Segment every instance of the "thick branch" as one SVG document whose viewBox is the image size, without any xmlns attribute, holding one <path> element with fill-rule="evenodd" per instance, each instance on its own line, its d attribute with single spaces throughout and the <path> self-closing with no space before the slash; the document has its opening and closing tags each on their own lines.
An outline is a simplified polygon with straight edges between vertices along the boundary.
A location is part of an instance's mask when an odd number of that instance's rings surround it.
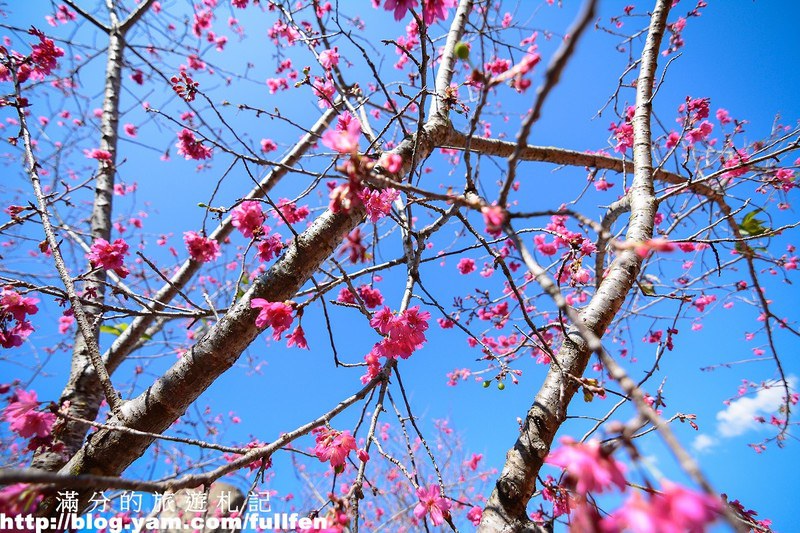
<svg viewBox="0 0 800 533">
<path fill-rule="evenodd" d="M 91 240 L 103 239 L 110 240 L 112 226 L 112 211 L 114 182 L 116 172 L 120 94 L 125 41 L 124 34 L 113 24 L 110 30 L 106 68 L 103 110 L 100 129 L 101 133 L 100 149 L 110 153 L 110 160 L 99 160 L 90 225 Z M 94 420 L 103 397 L 94 365 L 90 364 L 91 351 L 99 351 L 97 340 L 101 323 L 97 318 L 101 316 L 107 275 L 104 269 L 96 269 L 86 276 L 86 286 L 96 288 L 96 305 L 83 306 L 89 321 L 93 324 L 92 335 L 88 336 L 84 333 L 84 328 L 79 328 L 75 336 L 70 375 L 61 395 L 59 403 L 69 402 L 69 414 L 76 418 Z M 32 462 L 33 467 L 48 470 L 57 470 L 64 464 L 65 456 L 70 457 L 81 446 L 88 427 L 84 424 L 72 421 L 64 424 L 55 437 L 55 444 L 63 448 L 63 452 L 56 453 L 43 451 L 35 456 Z"/>
<path fill-rule="evenodd" d="M 550 449 L 555 433 L 566 418 L 566 409 L 578 385 L 566 375 L 581 376 L 586 368 L 591 352 L 587 342 L 573 328 L 567 335 L 557 355 L 557 364 L 552 365 L 543 385 L 528 412 L 518 439 L 507 455 L 503 471 L 487 503 L 478 532 L 512 532 L 537 530 L 527 516 L 527 505 L 535 489 L 536 477 Z M 670 5 L 670 0 L 658 0 L 652 16 L 649 32 L 642 56 L 641 69 L 637 85 L 636 113 L 634 117 L 634 178 L 630 193 L 631 217 L 626 238 L 632 241 L 643 241 L 652 237 L 656 207 L 652 173 L 650 118 L 652 89 L 658 53 Z M 631 250 L 622 252 L 612 264 L 608 275 L 600 285 L 595 295 L 581 314 L 582 324 L 600 338 L 617 313 L 634 283 L 641 265 L 641 259 Z"/>
<path fill-rule="evenodd" d="M 327 211 L 298 236 L 272 268 L 258 278 L 247 293 L 231 308 L 227 314 L 174 365 L 147 390 L 127 403 L 120 416 L 112 419 L 112 423 L 151 433 L 161 433 L 184 413 L 190 404 L 233 364 L 260 332 L 254 323 L 258 312 L 250 307 L 253 298 L 262 298 L 272 301 L 284 301 L 290 299 L 357 225 L 363 220 L 365 213 L 363 206 L 357 206 L 348 213 Z M 149 436 L 123 436 L 117 431 L 99 430 L 88 441 L 61 471 L 75 475 L 88 472 L 104 475 L 118 475 L 145 451 L 154 439 Z M 400 174 L 407 174 L 418 161 L 428 156 L 434 148 L 448 143 L 450 130 L 446 116 L 438 114 L 431 117 L 422 129 L 392 151 L 402 157 L 404 164 Z M 458 41 L 462 36 L 472 1 L 462 0 L 448 39 Z M 55 513 L 55 501 L 49 499 L 42 503 L 42 514 Z M 437 80 L 448 84 L 452 75 L 451 70 Z M 455 61 L 444 57 L 442 64 L 445 69 Z"/>
</svg>

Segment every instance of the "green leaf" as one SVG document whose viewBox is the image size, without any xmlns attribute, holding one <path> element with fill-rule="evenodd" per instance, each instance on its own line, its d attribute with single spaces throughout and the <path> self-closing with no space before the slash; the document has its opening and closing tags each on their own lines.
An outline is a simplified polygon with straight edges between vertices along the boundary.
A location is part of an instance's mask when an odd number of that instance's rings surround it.
<svg viewBox="0 0 800 533">
<path fill-rule="evenodd" d="M 101 325 L 100 330 L 103 333 L 108 333 L 117 336 L 121 335 L 127 328 L 127 324 L 122 324 L 118 325 L 112 325 L 114 326 L 106 325 Z"/>
<path fill-rule="evenodd" d="M 583 398 L 586 403 L 588 403 L 592 402 L 594 397 L 594 393 L 587 388 L 583 387 Z"/>
<path fill-rule="evenodd" d="M 741 232 L 747 236 L 757 236 L 762 235 L 768 232 L 769 228 L 764 225 L 766 221 L 759 219 L 755 216 L 762 210 L 758 209 L 746 214 L 743 218 L 739 225 Z"/>
<path fill-rule="evenodd" d="M 129 328 L 129 324 L 125 323 L 114 325 L 101 325 L 100 330 L 101 333 L 106 333 L 111 334 L 115 336 L 119 336 Z M 142 340 L 148 341 L 152 339 L 152 336 L 145 334 L 144 333 L 141 337 Z"/>
</svg>

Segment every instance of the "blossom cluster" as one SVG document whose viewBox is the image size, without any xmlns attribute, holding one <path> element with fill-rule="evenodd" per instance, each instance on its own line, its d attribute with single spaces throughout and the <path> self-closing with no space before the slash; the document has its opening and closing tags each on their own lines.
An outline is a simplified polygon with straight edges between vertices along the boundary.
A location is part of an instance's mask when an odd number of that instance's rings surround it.
<svg viewBox="0 0 800 533">
<path fill-rule="evenodd" d="M 64 50 L 56 45 L 53 40 L 46 37 L 44 33 L 32 26 L 28 33 L 37 37 L 40 42 L 31 46 L 31 54 L 25 56 L 15 51 L 10 52 L 4 47 L 0 45 L 0 59 L 4 60 L 0 67 L 0 81 L 12 81 L 12 74 L 11 68 L 15 68 L 17 82 L 23 83 L 30 79 L 40 81 L 50 74 L 58 65 L 57 59 L 64 56 Z"/>
<path fill-rule="evenodd" d="M 434 24 L 438 19 L 443 21 L 448 18 L 450 9 L 456 6 L 456 0 L 422 0 L 423 3 L 422 16 L 423 21 L 428 25 Z M 384 4 L 384 9 L 388 11 L 393 11 L 395 21 L 401 21 L 406 15 L 409 9 L 416 9 L 419 5 L 418 0 L 386 0 Z"/>
<path fill-rule="evenodd" d="M 313 429 L 316 442 L 313 452 L 321 462 L 329 462 L 332 468 L 338 473 L 344 471 L 346 460 L 350 452 L 356 450 L 356 441 L 349 430 L 339 431 L 323 427 Z"/>
<path fill-rule="evenodd" d="M 93 268 L 101 268 L 105 270 L 111 270 L 117 274 L 120 278 L 124 278 L 129 274 L 129 270 L 124 266 L 124 258 L 128 253 L 129 245 L 122 239 L 116 239 L 112 244 L 103 238 L 99 238 L 94 241 L 89 252 L 86 256 Z"/>
<path fill-rule="evenodd" d="M 380 358 L 393 359 L 398 357 L 405 359 L 409 357 L 426 342 L 425 332 L 428 328 L 430 313 L 426 311 L 420 312 L 419 305 L 405 310 L 396 315 L 387 307 L 375 313 L 370 321 L 370 325 L 385 337 L 374 345 L 372 349 L 365 357 L 368 367 L 368 371 L 362 378 L 362 382 L 366 382 L 375 377 L 380 372 Z"/>
<path fill-rule="evenodd" d="M 347 162 L 338 169 L 347 175 L 348 181 L 342 185 L 328 184 L 331 188 L 329 208 L 335 213 L 348 212 L 359 205 L 363 205 L 371 221 L 376 222 L 390 212 L 392 202 L 398 198 L 399 194 L 394 188 L 374 190 L 362 185 L 362 178 L 372 171 L 376 164 L 358 154 L 361 123 L 346 110 L 339 115 L 335 129 L 326 131 L 322 137 L 323 144 L 341 154 L 350 156 Z M 384 153 L 377 162 L 378 167 L 391 174 L 397 174 L 402 168 L 402 157 L 396 154 Z"/>
<path fill-rule="evenodd" d="M 356 291 L 366 307 L 369 309 L 373 309 L 383 305 L 384 300 L 380 290 L 373 287 L 367 284 L 363 284 L 356 288 Z M 356 304 L 356 297 L 349 288 L 346 287 L 341 289 L 337 297 L 337 301 L 349 304 Z"/>
<path fill-rule="evenodd" d="M 422 487 L 417 489 L 417 496 L 420 502 L 415 506 L 414 513 L 416 518 L 421 519 L 429 514 L 433 525 L 438 526 L 445 522 L 445 518 L 449 518 L 450 501 L 441 495 L 439 485 L 432 484 L 426 488 Z"/>
<path fill-rule="evenodd" d="M 259 309 L 259 313 L 255 321 L 255 325 L 259 328 L 273 327 L 273 338 L 279 341 L 283 333 L 291 327 L 293 320 L 293 306 L 286 302 L 271 302 L 262 298 L 253 298 L 250 303 L 251 309 Z"/>
<path fill-rule="evenodd" d="M 36 391 L 26 391 L 22 389 L 16 389 L 3 412 L 3 419 L 10 424 L 11 430 L 22 438 L 44 439 L 50 436 L 56 417 L 53 413 L 38 411 L 39 403 Z"/>
<path fill-rule="evenodd" d="M 198 140 L 193 132 L 188 129 L 183 129 L 178 135 L 178 143 L 176 143 L 177 150 L 179 155 L 183 155 L 186 160 L 202 160 L 210 158 L 213 152 L 212 148 L 203 145 L 201 140 Z"/>
<path fill-rule="evenodd" d="M 4 348 L 12 348 L 21 346 L 24 340 L 34 331 L 27 317 L 38 312 L 38 299 L 31 297 L 22 296 L 10 287 L 5 287 L 0 294 L 0 345 Z"/>
<path fill-rule="evenodd" d="M 602 531 L 609 532 L 633 531 L 638 532 L 661 531 L 665 532 L 692 531 L 702 531 L 722 513 L 722 502 L 716 498 L 692 491 L 667 480 L 661 480 L 661 491 L 651 491 L 646 498 L 635 492 L 617 511 L 601 518 L 587 496 L 590 493 L 602 493 L 616 486 L 621 492 L 626 490 L 625 468 L 604 450 L 600 442 L 595 440 L 580 444 L 567 436 L 561 439 L 562 445 L 545 459 L 546 463 L 562 467 L 566 476 L 562 487 L 555 485 L 551 477 L 543 496 L 554 503 L 554 515 L 570 513 L 571 527 L 579 529 L 586 524 L 599 524 Z"/>
</svg>

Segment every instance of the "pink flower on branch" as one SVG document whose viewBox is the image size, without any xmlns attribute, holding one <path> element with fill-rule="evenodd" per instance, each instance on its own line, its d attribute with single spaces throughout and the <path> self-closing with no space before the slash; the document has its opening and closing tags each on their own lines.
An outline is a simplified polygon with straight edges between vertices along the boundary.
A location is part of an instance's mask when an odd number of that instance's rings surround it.
<svg viewBox="0 0 800 533">
<path fill-rule="evenodd" d="M 370 220 L 374 223 L 390 213 L 392 204 L 399 196 L 399 192 L 392 188 L 385 189 L 380 191 L 366 188 L 363 188 L 358 195 L 366 210 Z"/>
<path fill-rule="evenodd" d="M 396 174 L 402 170 L 403 159 L 400 155 L 391 153 L 383 153 L 380 158 L 377 165 L 392 174 Z"/>
<path fill-rule="evenodd" d="M 546 463 L 563 467 L 569 479 L 574 483 L 576 492 L 583 494 L 590 492 L 603 492 L 613 484 L 622 490 L 627 486 L 624 474 L 625 467 L 603 451 L 599 441 L 593 440 L 586 443 L 578 443 L 570 437 L 564 437 L 560 439 L 562 446 L 552 453 L 545 459 Z"/>
<path fill-rule="evenodd" d="M 9 314 L 17 321 L 21 322 L 25 320 L 27 315 L 32 315 L 38 313 L 38 308 L 36 304 L 40 301 L 32 297 L 25 297 L 8 287 L 3 289 L 0 295 L 0 319 L 4 318 Z"/>
<path fill-rule="evenodd" d="M 261 151 L 267 153 L 277 150 L 278 146 L 272 139 L 263 139 L 260 141 Z"/>
<path fill-rule="evenodd" d="M 104 239 L 98 237 L 95 241 L 86 257 L 94 268 L 102 268 L 105 270 L 113 270 L 119 277 L 124 278 L 129 274 L 129 270 L 124 266 L 124 256 L 128 254 L 129 245 L 122 239 L 116 239 L 112 244 Z"/>
<path fill-rule="evenodd" d="M 338 47 L 334 47 L 333 49 L 327 49 L 322 51 L 319 55 L 319 59 L 320 63 L 324 69 L 329 70 L 337 66 L 339 62 L 340 57 L 338 51 Z"/>
<path fill-rule="evenodd" d="M 53 413 L 36 411 L 39 405 L 36 391 L 26 391 L 22 389 L 16 389 L 12 400 L 3 412 L 4 419 L 10 423 L 11 430 L 24 438 L 36 437 L 44 438 L 49 436 L 56 418 Z"/>
<path fill-rule="evenodd" d="M 184 232 L 184 241 L 191 258 L 195 261 L 202 263 L 214 261 L 221 255 L 219 243 L 214 240 L 201 235 L 194 231 Z"/>
<path fill-rule="evenodd" d="M 287 347 L 291 347 L 296 346 L 301 349 L 308 349 L 308 345 L 303 328 L 301 326 L 297 326 L 293 332 L 287 336 Z"/>
<path fill-rule="evenodd" d="M 495 237 L 499 236 L 502 232 L 506 219 L 506 214 L 502 207 L 495 205 L 481 207 L 481 211 L 486 225 L 486 233 Z"/>
<path fill-rule="evenodd" d="M 465 275 L 475 271 L 476 269 L 475 265 L 475 261 L 471 258 L 462 258 L 457 265 L 457 268 L 462 275 Z"/>
<path fill-rule="evenodd" d="M 398 21 L 402 20 L 405 16 L 408 10 L 418 6 L 418 0 L 385 0 L 384 9 L 388 11 L 394 11 L 394 19 Z"/>
<path fill-rule="evenodd" d="M 355 154 L 358 150 L 358 144 L 361 131 L 361 125 L 357 118 L 351 118 L 346 123 L 344 128 L 326 131 L 322 137 L 322 143 L 326 146 L 342 154 Z"/>
<path fill-rule="evenodd" d="M 315 434 L 316 442 L 314 453 L 320 462 L 329 462 L 337 473 L 344 471 L 346 459 L 350 452 L 357 450 L 356 441 L 349 430 L 339 431 L 322 427 L 314 429 L 313 432 Z"/>
<path fill-rule="evenodd" d="M 277 204 L 278 210 L 281 213 L 275 213 L 274 215 L 277 220 L 279 225 L 285 221 L 292 224 L 302 221 L 308 216 L 310 212 L 307 206 L 297 206 L 296 202 L 290 200 L 286 198 L 281 198 Z"/>
<path fill-rule="evenodd" d="M 183 155 L 186 160 L 202 160 L 210 158 L 213 152 L 212 148 L 204 146 L 201 141 L 196 138 L 193 132 L 187 129 L 183 129 L 178 135 L 179 142 L 175 145 L 178 149 L 177 151 L 179 155 Z"/>
<path fill-rule="evenodd" d="M 428 514 L 432 522 L 435 526 L 441 525 L 450 515 L 449 510 L 451 505 L 448 499 L 441 496 L 439 486 L 435 484 L 431 484 L 427 489 L 421 487 L 417 489 L 417 495 L 419 501 L 414 510 L 414 515 L 419 519 L 423 519 Z"/>
<path fill-rule="evenodd" d="M 267 262 L 279 254 L 283 247 L 283 243 L 281 240 L 280 235 L 276 233 L 266 238 L 262 238 L 258 243 L 257 248 L 257 259 L 262 262 Z M 264 232 L 268 231 L 267 227 Z"/>
<path fill-rule="evenodd" d="M 273 327 L 273 339 L 280 340 L 282 333 L 289 329 L 293 321 L 293 308 L 288 302 L 271 302 L 261 298 L 253 298 L 250 303 L 251 309 L 259 309 L 259 313 L 255 321 L 255 325 L 259 328 Z M 296 343 L 300 339 L 295 335 L 290 341 Z"/>
<path fill-rule="evenodd" d="M 37 304 L 39 300 L 35 298 L 23 296 L 10 288 L 4 288 L 0 294 L 0 346 L 8 349 L 21 346 L 23 342 L 34 330 L 27 318 L 27 315 L 32 315 L 38 312 Z M 15 322 L 13 326 L 11 321 Z"/>
<path fill-rule="evenodd" d="M 623 531 L 676 533 L 683 532 L 701 532 L 718 517 L 722 509 L 722 502 L 705 494 L 697 493 L 665 480 L 660 494 L 653 494 L 646 500 L 638 493 L 633 494 L 622 507 L 602 521 L 602 530 L 607 531 Z"/>
<path fill-rule="evenodd" d="M 84 150 L 84 155 L 88 158 L 95 159 L 102 162 L 110 162 L 112 158 L 112 154 L 108 151 L 96 148 L 91 150 Z"/>
<path fill-rule="evenodd" d="M 456 0 L 423 0 L 423 20 L 428 25 L 434 24 L 438 20 L 445 21 L 448 17 L 449 8 L 450 9 L 456 6 Z"/>
<path fill-rule="evenodd" d="M 246 200 L 233 209 L 231 214 L 232 220 L 232 225 L 238 229 L 244 237 L 250 238 L 262 233 L 262 226 L 266 217 L 262 210 L 259 202 L 251 200 Z"/>
<path fill-rule="evenodd" d="M 420 312 L 419 305 L 406 310 L 395 316 L 387 306 L 375 313 L 369 324 L 385 336 L 383 340 L 374 346 L 371 353 L 380 357 L 393 358 L 399 357 L 405 359 L 411 356 L 414 351 L 422 346 L 426 341 L 425 332 L 428 328 L 428 322 L 430 315 L 428 311 Z"/>
<path fill-rule="evenodd" d="M 50 74 L 52 70 L 58 68 L 57 59 L 64 56 L 64 50 L 56 46 L 53 40 L 46 37 L 43 32 L 33 27 L 27 32 L 39 38 L 40 43 L 32 45 L 32 51 L 30 55 L 31 61 L 34 66 L 32 70 L 28 71 L 20 72 L 19 79 L 21 83 L 24 81 L 22 77 L 27 78 L 29 74 L 34 80 L 42 80 L 46 76 Z"/>
</svg>

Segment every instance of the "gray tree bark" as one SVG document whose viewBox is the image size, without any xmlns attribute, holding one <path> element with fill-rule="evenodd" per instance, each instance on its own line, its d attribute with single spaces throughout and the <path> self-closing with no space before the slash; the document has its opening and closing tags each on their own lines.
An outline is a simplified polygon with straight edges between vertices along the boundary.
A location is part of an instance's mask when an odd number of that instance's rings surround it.
<svg viewBox="0 0 800 533">
<path fill-rule="evenodd" d="M 551 366 L 546 378 L 525 418 L 519 437 L 512 448 L 507 452 L 505 464 L 494 489 L 487 501 L 478 532 L 533 532 L 541 529 L 528 518 L 527 505 L 535 490 L 537 476 L 549 451 L 557 431 L 566 418 L 567 408 L 579 385 L 567 375 L 582 376 L 592 353 L 585 341 L 573 327 L 568 333 L 556 356 L 558 363 Z M 637 83 L 636 112 L 633 119 L 634 135 L 634 179 L 629 193 L 631 213 L 626 241 L 645 241 L 652 238 L 656 208 L 652 165 L 650 119 L 652 93 L 659 49 L 672 0 L 658 0 L 654 9 L 642 57 L 640 72 Z M 597 337 L 601 337 L 619 310 L 638 276 L 642 260 L 634 251 L 626 250 L 617 257 L 588 305 L 579 312 L 584 323 Z"/>
</svg>

